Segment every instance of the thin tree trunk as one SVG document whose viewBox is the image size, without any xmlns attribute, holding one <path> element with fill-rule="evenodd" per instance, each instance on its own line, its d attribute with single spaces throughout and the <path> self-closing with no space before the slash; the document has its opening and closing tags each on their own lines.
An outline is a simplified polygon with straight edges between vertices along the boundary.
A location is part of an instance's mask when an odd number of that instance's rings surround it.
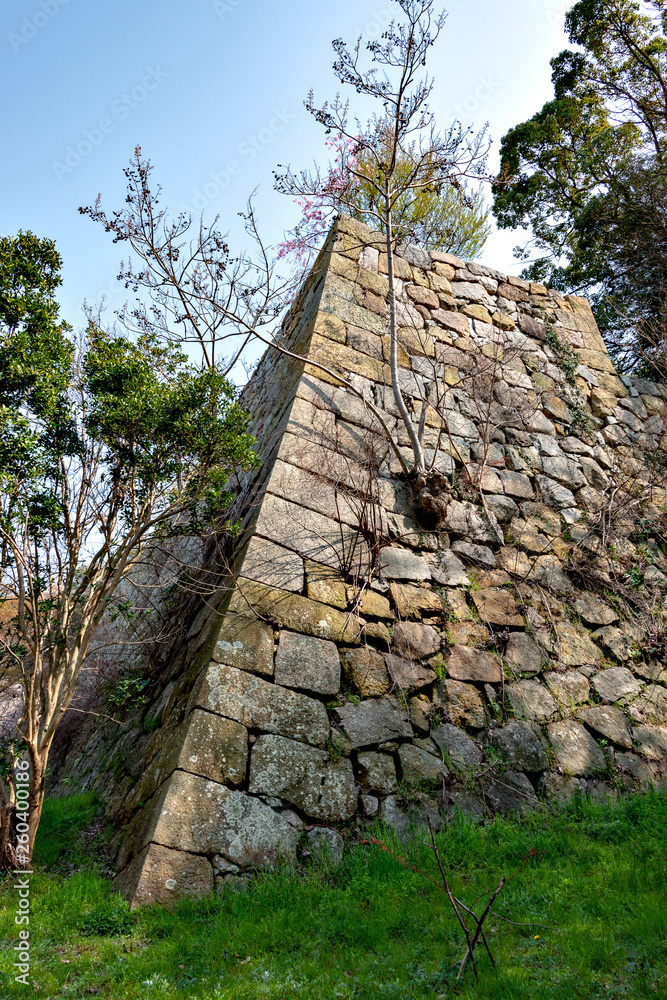
<svg viewBox="0 0 667 1000">
<path fill-rule="evenodd" d="M 14 803 L 7 803 L 0 808 L 0 872 L 16 870 L 19 864 L 16 852 L 16 840 L 15 819 L 16 807 Z"/>
<path fill-rule="evenodd" d="M 45 795 L 46 771 L 51 742 L 38 750 L 30 745 L 29 750 L 31 765 L 31 774 L 29 790 L 29 816 L 28 820 L 29 830 L 29 854 L 32 859 L 35 839 L 41 817 Z"/>
<path fill-rule="evenodd" d="M 392 241 L 392 218 L 389 182 L 387 179 L 385 189 L 385 207 L 387 263 L 389 290 L 390 357 L 390 361 L 392 385 L 395 401 L 409 435 L 415 460 L 414 472 L 425 472 L 425 465 L 423 449 L 418 435 L 404 401 L 401 393 L 398 376 L 398 350 L 396 324 L 396 307 Z"/>
</svg>

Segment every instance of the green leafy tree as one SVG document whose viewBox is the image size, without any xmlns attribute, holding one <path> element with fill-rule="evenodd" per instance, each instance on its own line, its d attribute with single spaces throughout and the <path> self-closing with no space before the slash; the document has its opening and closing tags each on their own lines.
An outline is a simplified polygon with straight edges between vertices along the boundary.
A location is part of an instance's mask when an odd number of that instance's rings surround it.
<svg viewBox="0 0 667 1000">
<path fill-rule="evenodd" d="M 533 118 L 511 129 L 501 142 L 501 171 L 495 185 L 494 211 L 500 228 L 528 227 L 534 239 L 521 250 L 525 259 L 533 258 L 526 275 L 564 289 L 590 294 L 604 337 L 620 365 L 664 377 L 665 366 L 654 324 L 663 311 L 667 272 L 667 0 L 579 0 L 566 15 L 566 28 L 577 51 L 566 50 L 551 61 L 554 96 Z"/>
<path fill-rule="evenodd" d="M 42 809 L 48 756 L 55 732 L 74 695 L 81 671 L 106 610 L 151 541 L 171 536 L 222 530 L 232 497 L 226 485 L 235 470 L 254 464 L 253 440 L 247 432 L 248 418 L 237 402 L 235 390 L 214 364 L 197 368 L 175 347 L 145 335 L 135 339 L 92 323 L 77 341 L 59 317 L 55 296 L 61 263 L 53 242 L 25 233 L 0 240 L 0 604 L 3 624 L 0 634 L 0 669 L 23 686 L 23 710 L 16 732 L 18 749 L 27 750 L 30 765 L 29 810 L 19 818 L 29 830 L 12 845 L 7 835 L 14 796 L 10 770 L 0 782 L 5 809 L 2 837 L 9 854 L 20 847 L 19 860 L 30 854 Z"/>
<path fill-rule="evenodd" d="M 411 160 L 402 154 L 397 161 L 395 173 L 398 187 L 404 188 L 394 207 L 393 213 L 395 229 L 425 249 L 443 251 L 468 259 L 473 259 L 479 256 L 491 231 L 489 220 L 490 211 L 481 188 L 471 188 L 463 181 L 413 190 L 407 183 L 411 168 Z M 343 208 L 350 212 L 354 218 L 384 233 L 384 224 L 378 192 L 369 178 L 372 174 L 371 164 L 362 158 L 360 177 L 355 178 Z"/>
</svg>

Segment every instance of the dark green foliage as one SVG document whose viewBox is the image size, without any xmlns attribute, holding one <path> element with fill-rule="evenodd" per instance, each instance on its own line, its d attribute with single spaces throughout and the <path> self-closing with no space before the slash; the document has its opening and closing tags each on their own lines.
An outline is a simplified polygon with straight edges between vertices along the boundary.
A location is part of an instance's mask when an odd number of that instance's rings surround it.
<svg viewBox="0 0 667 1000">
<path fill-rule="evenodd" d="M 55 297 L 61 262 L 52 242 L 24 233 L 0 240 L 0 568 L 4 642 L 0 648 L 0 671 L 8 670 L 24 684 L 24 710 L 18 731 L 31 752 L 31 834 L 38 824 L 49 751 L 56 730 L 75 693 L 80 673 L 108 608 L 110 622 L 121 613 L 131 622 L 141 584 L 122 590 L 146 546 L 185 534 L 204 538 L 225 533 L 234 491 L 229 485 L 235 473 L 257 464 L 248 416 L 239 406 L 236 389 L 215 365 L 194 366 L 181 350 L 149 331 L 134 338 L 91 321 L 85 333 L 75 339 L 66 323 L 60 322 Z M 139 691 L 120 691 L 122 704 Z"/>
<path fill-rule="evenodd" d="M 339 869 L 309 865 L 294 872 L 283 869 L 257 877 L 246 893 L 235 893 L 228 885 L 218 896 L 198 902 L 183 901 L 171 911 L 160 908 L 139 911 L 129 937 L 85 937 L 76 932 L 89 915 L 114 908 L 111 885 L 88 866 L 65 879 L 43 873 L 33 878 L 33 914 L 37 927 L 31 974 L 42 996 L 97 994 L 123 1000 L 147 997 L 214 1000 L 434 1000 L 449 996 L 477 1000 L 594 1000 L 605 997 L 639 1000 L 667 995 L 667 915 L 664 904 L 667 881 L 667 797 L 653 794 L 610 805 L 593 805 L 578 799 L 565 812 L 475 827 L 456 819 L 436 838 L 455 893 L 466 902 L 480 901 L 501 876 L 518 873 L 531 847 L 541 851 L 508 884 L 493 909 L 522 927 L 491 917 L 486 928 L 499 967 L 494 973 L 485 957 L 479 956 L 480 981 L 476 984 L 471 970 L 457 986 L 448 970 L 462 954 L 461 935 L 440 886 L 405 868 L 377 847 L 352 846 Z M 378 833 L 394 851 L 437 880 L 432 853 L 426 842 L 406 848 L 385 831 Z M 0 932 L 13 936 L 10 883 L 0 890 Z M 0 989 L 8 997 L 23 997 L 25 989 L 9 979 L 9 956 L 0 958 Z M 47 802 L 41 836 L 50 836 L 51 815 Z"/>
<path fill-rule="evenodd" d="M 134 922 L 128 903 L 120 895 L 115 894 L 97 903 L 82 921 L 81 930 L 84 935 L 106 936 L 119 937 L 130 933 Z"/>
<path fill-rule="evenodd" d="M 551 61 L 554 98 L 529 120 L 514 127 L 502 140 L 501 171 L 495 187 L 494 211 L 501 228 L 530 227 L 538 254 L 524 274 L 558 288 L 592 294 L 598 323 L 618 362 L 654 377 L 665 378 L 664 352 L 655 345 L 661 334 L 652 325 L 663 312 L 667 282 L 667 38 L 667 3 L 663 0 L 579 0 L 566 15 L 566 28 L 578 51 L 564 51 Z"/>
</svg>

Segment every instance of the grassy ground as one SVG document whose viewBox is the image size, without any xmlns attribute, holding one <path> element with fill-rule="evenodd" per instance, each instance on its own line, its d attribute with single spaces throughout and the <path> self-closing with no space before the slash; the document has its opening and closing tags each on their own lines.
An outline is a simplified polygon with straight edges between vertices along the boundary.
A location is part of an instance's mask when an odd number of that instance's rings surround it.
<svg viewBox="0 0 667 1000">
<path fill-rule="evenodd" d="M 14 983 L 10 948 L 0 958 L 0 997 L 208 998 L 243 1000 L 434 1000 L 447 997 L 505 1000 L 667 997 L 667 795 L 654 794 L 607 806 L 579 802 L 560 815 L 516 822 L 498 821 L 482 829 L 455 821 L 437 838 L 456 892 L 469 904 L 518 869 L 494 908 L 516 922 L 546 925 L 518 927 L 492 917 L 487 925 L 498 969 L 479 953 L 479 983 L 469 968 L 459 985 L 447 969 L 462 953 L 461 935 L 440 888 L 375 847 L 355 846 L 335 872 L 324 866 L 261 875 L 246 893 L 225 892 L 198 904 L 183 902 L 172 913 L 160 908 L 132 914 L 113 892 L 89 832 L 96 806 L 85 796 L 50 802 L 45 809 L 35 860 L 46 867 L 32 878 L 30 986 Z M 8 880 L 0 881 L 0 938 L 13 939 L 16 894 Z M 434 854 L 424 843 L 402 848 L 384 834 L 386 844 L 435 877 Z M 542 852 L 520 867 L 531 847 Z"/>
</svg>

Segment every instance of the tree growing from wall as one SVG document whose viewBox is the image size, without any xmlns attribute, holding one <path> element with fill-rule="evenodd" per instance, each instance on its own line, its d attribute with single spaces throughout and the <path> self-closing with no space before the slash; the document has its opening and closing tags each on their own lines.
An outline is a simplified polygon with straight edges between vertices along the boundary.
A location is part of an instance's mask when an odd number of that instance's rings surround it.
<svg viewBox="0 0 667 1000">
<path fill-rule="evenodd" d="M 380 40 L 369 41 L 363 48 L 361 38 L 352 48 L 339 38 L 333 44 L 336 57 L 333 68 L 340 82 L 374 104 L 378 110 L 364 123 L 350 114 L 349 103 L 338 96 L 318 107 L 311 91 L 305 105 L 327 134 L 337 138 L 338 162 L 334 170 L 293 172 L 289 167 L 275 177 L 278 189 L 302 201 L 305 215 L 288 242 L 291 247 L 311 247 L 327 210 L 342 210 L 353 216 L 359 209 L 360 192 L 364 192 L 364 216 L 376 224 L 384 239 L 389 287 L 388 320 L 391 349 L 391 375 L 394 398 L 411 443 L 414 473 L 421 474 L 427 471 L 423 442 L 425 405 L 420 420 L 413 421 L 399 386 L 395 277 L 393 259 L 397 244 L 409 242 L 417 236 L 423 199 L 439 198 L 448 187 L 463 196 L 463 179 L 484 176 L 486 146 L 485 133 L 474 134 L 457 123 L 440 133 L 428 104 L 434 81 L 422 71 L 445 23 L 446 13 L 436 10 L 434 0 L 395 0 L 402 12 L 402 19 L 390 23 Z"/>
</svg>

